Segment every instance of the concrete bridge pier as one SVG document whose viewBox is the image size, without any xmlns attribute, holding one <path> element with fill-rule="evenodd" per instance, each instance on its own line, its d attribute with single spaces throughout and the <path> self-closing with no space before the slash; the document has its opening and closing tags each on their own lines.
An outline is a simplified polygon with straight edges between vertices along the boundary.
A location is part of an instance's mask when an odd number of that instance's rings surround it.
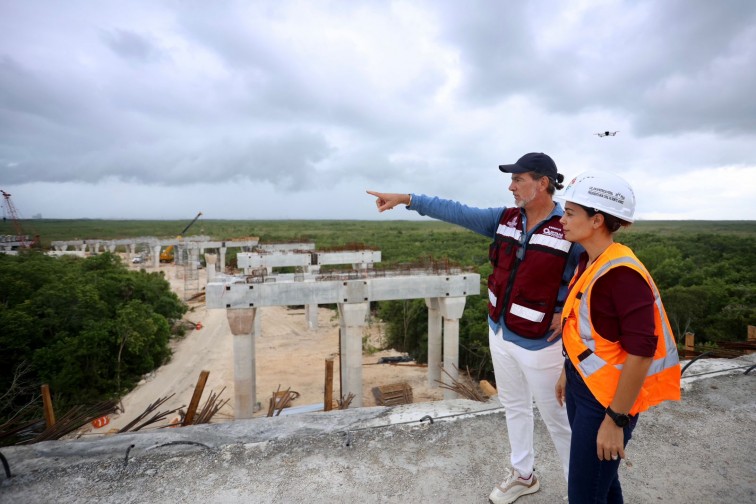
<svg viewBox="0 0 756 504">
<path fill-rule="evenodd" d="M 129 243 L 127 247 L 127 260 L 130 264 L 131 262 L 133 257 L 135 256 L 136 252 L 136 243 Z"/>
<path fill-rule="evenodd" d="M 307 325 L 309 330 L 317 330 L 319 326 L 318 319 L 318 304 L 309 304 L 305 306 L 305 314 Z M 312 265 L 304 268 L 307 273 L 315 274 L 319 273 L 321 267 Z"/>
<path fill-rule="evenodd" d="M 256 403 L 256 373 L 255 350 L 255 330 L 256 308 L 245 308 L 241 309 L 226 310 L 227 318 L 233 337 L 234 383 L 234 415 L 236 419 L 249 419 L 253 417 Z"/>
<path fill-rule="evenodd" d="M 438 388 L 439 384 L 437 380 L 441 379 L 442 347 L 442 317 L 439 304 L 439 298 L 426 298 L 425 302 L 428 309 L 428 374 L 427 379 L 429 388 Z"/>
<path fill-rule="evenodd" d="M 157 269 L 159 268 L 160 264 L 160 257 L 161 247 L 160 245 L 156 245 L 152 248 L 153 254 L 152 252 L 152 257 L 153 267 Z"/>
<path fill-rule="evenodd" d="M 211 253 L 205 253 L 204 256 L 206 264 L 207 278 L 207 282 L 211 282 L 215 279 L 217 271 L 216 269 L 216 265 L 218 258 L 217 254 Z"/>
<path fill-rule="evenodd" d="M 198 248 L 191 247 L 188 252 L 188 256 L 190 261 L 191 261 L 189 267 L 192 269 L 199 269 L 200 263 L 200 254 Z"/>
<path fill-rule="evenodd" d="M 443 379 L 443 383 L 452 387 L 452 378 L 457 381 L 459 372 L 457 368 L 459 356 L 459 320 L 463 313 L 466 301 L 466 297 L 462 297 L 458 297 L 438 298 L 440 311 L 444 319 L 443 336 L 444 334 L 443 347 L 443 364 L 445 372 Z M 458 394 L 445 388 L 444 393 L 444 400 L 459 398 Z"/>
<path fill-rule="evenodd" d="M 311 330 L 317 330 L 319 326 L 318 321 L 318 304 L 309 304 L 305 306 L 305 316 L 307 321 L 308 329 Z"/>
<path fill-rule="evenodd" d="M 369 308 L 369 302 L 361 302 L 359 303 L 338 303 L 341 336 L 340 341 L 341 364 L 342 374 L 341 393 L 345 399 L 349 393 L 355 394 L 351 404 L 355 407 L 362 407 L 363 403 L 362 381 L 362 334 Z"/>
<path fill-rule="evenodd" d="M 226 259 L 226 254 L 227 248 L 225 247 L 220 247 L 219 250 L 220 259 L 219 262 L 219 272 L 221 273 L 225 273 Z"/>
</svg>

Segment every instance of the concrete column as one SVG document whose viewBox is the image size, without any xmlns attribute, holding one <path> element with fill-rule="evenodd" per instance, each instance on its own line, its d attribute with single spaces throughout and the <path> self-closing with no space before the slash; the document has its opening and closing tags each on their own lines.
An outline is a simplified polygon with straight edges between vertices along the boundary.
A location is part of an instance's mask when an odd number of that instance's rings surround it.
<svg viewBox="0 0 756 504">
<path fill-rule="evenodd" d="M 114 244 L 108 244 L 107 246 L 107 250 L 112 254 L 114 254 L 116 250 L 116 245 Z"/>
<path fill-rule="evenodd" d="M 309 330 L 317 330 L 319 326 L 318 319 L 318 304 L 312 305 L 305 305 L 305 314 L 307 325 Z M 305 272 L 315 274 L 319 272 L 320 267 L 316 265 L 311 265 L 304 268 Z"/>
<path fill-rule="evenodd" d="M 450 386 L 452 385 L 452 378 L 457 381 L 458 377 L 459 337 L 459 320 L 463 313 L 466 300 L 466 297 L 455 297 L 451 298 L 438 298 L 441 315 L 444 317 L 444 323 L 443 332 L 444 336 L 443 345 L 443 364 L 445 372 L 443 379 L 443 383 Z M 458 394 L 450 390 L 444 389 L 444 400 L 458 398 Z"/>
<path fill-rule="evenodd" d="M 207 278 L 207 282 L 213 281 L 216 276 L 216 265 L 218 258 L 217 254 L 211 253 L 205 253 L 204 256 L 206 263 Z"/>
<path fill-rule="evenodd" d="M 153 247 L 153 255 L 152 253 L 153 267 L 157 269 L 158 269 L 160 264 L 160 255 L 161 247 L 160 245 L 156 245 L 154 246 Z"/>
<path fill-rule="evenodd" d="M 253 417 L 256 403 L 256 374 L 254 329 L 256 316 L 256 308 L 245 308 L 241 309 L 226 309 L 227 318 L 233 337 L 234 383 L 234 414 L 236 419 L 248 419 Z"/>
<path fill-rule="evenodd" d="M 305 316 L 307 321 L 307 325 L 309 330 L 317 330 L 319 326 L 318 321 L 318 304 L 312 305 L 305 305 Z"/>
<path fill-rule="evenodd" d="M 338 307 L 340 319 L 341 341 L 341 361 L 342 377 L 341 392 L 345 399 L 350 392 L 355 396 L 351 404 L 355 407 L 361 407 L 363 403 L 362 392 L 362 329 L 365 324 L 366 318 L 369 308 L 369 302 L 361 303 L 339 303 Z"/>
<path fill-rule="evenodd" d="M 134 243 L 129 243 L 127 247 L 127 259 L 130 264 L 132 262 L 131 261 L 133 257 L 136 253 L 136 244 Z"/>
<path fill-rule="evenodd" d="M 425 302 L 428 309 L 428 374 L 427 378 L 429 387 L 434 388 L 438 388 L 439 384 L 437 380 L 441 379 L 442 347 L 442 318 L 439 306 L 439 298 L 426 298 Z"/>
<path fill-rule="evenodd" d="M 220 247 L 219 253 L 220 251 L 219 272 L 221 273 L 225 273 L 226 261 L 226 247 Z"/>
</svg>

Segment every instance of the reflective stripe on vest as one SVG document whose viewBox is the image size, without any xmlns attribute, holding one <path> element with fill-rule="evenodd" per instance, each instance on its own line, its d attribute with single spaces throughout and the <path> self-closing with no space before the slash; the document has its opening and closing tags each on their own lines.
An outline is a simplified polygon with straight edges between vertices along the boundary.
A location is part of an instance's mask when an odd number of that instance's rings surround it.
<svg viewBox="0 0 756 504">
<path fill-rule="evenodd" d="M 570 251 L 569 250 L 572 244 L 567 240 L 550 236 L 543 234 L 534 234 L 529 241 L 529 244 L 534 245 L 539 245 L 555 249 L 566 253 Z"/>
<path fill-rule="evenodd" d="M 500 223 L 497 229 L 496 234 L 506 237 L 510 237 L 516 240 L 516 241 L 520 241 L 521 236 L 523 231 L 510 227 Z"/>
<path fill-rule="evenodd" d="M 535 310 L 526 307 L 513 302 L 510 309 L 510 313 L 525 319 L 534 322 L 539 323 L 544 320 L 545 313 Z"/>
</svg>

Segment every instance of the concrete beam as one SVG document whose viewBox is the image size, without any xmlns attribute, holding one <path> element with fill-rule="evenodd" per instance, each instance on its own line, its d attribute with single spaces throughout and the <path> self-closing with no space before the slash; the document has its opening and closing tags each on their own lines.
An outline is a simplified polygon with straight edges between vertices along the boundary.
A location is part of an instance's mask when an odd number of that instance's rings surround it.
<svg viewBox="0 0 756 504">
<path fill-rule="evenodd" d="M 313 260 L 312 264 L 323 265 L 358 264 L 371 264 L 381 262 L 381 252 L 376 250 L 360 250 L 358 251 L 341 251 L 313 252 Z"/>
<path fill-rule="evenodd" d="M 237 254 L 237 263 L 240 268 L 244 269 L 246 274 L 251 274 L 250 270 L 263 267 L 267 268 L 284 267 L 308 267 L 312 265 L 320 266 L 325 265 L 353 264 L 356 269 L 365 267 L 364 265 L 380 262 L 381 258 L 380 251 L 367 250 L 349 251 L 326 251 L 320 252 L 316 251 L 312 252 L 303 250 L 261 251 Z"/>
<path fill-rule="evenodd" d="M 304 243 L 293 242 L 291 243 L 260 244 L 255 247 L 259 250 L 264 251 L 283 251 L 306 250 L 315 250 L 315 244 L 310 242 Z"/>
<path fill-rule="evenodd" d="M 299 282 L 289 281 L 280 281 L 281 276 L 276 276 L 276 282 L 248 283 L 243 279 L 227 277 L 222 281 L 208 283 L 206 293 L 207 307 L 211 309 L 216 308 L 228 308 L 233 309 L 266 306 L 275 306 L 363 302 L 402 299 L 462 297 L 469 295 L 480 295 L 480 275 L 475 273 L 413 275 L 399 274 L 392 276 L 387 272 L 385 277 L 369 277 L 362 279 L 350 279 L 346 280 L 334 279 L 333 275 L 323 276 L 326 280 L 306 281 Z"/>
<path fill-rule="evenodd" d="M 247 252 L 247 253 L 237 253 L 237 265 L 245 270 L 263 267 L 269 268 L 278 267 L 302 267 L 311 265 L 311 255 L 308 253 L 284 252 L 275 253 Z"/>
</svg>

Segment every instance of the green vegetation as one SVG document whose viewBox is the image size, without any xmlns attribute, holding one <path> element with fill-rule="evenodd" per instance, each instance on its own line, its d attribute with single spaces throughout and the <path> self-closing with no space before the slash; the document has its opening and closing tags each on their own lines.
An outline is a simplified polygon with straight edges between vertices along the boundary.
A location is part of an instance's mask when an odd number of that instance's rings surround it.
<svg viewBox="0 0 756 504">
<path fill-rule="evenodd" d="M 70 257 L 54 258 L 35 252 L 13 256 L 0 254 L 0 410 L 0 425 L 32 402 L 23 416 L 40 417 L 41 401 L 35 401 L 42 383 L 48 383 L 55 397 L 56 409 L 63 411 L 74 404 L 93 404 L 104 399 L 115 398 L 132 388 L 141 377 L 166 361 L 170 357 L 169 341 L 171 324 L 185 313 L 186 307 L 171 290 L 162 274 L 130 271 L 115 256 L 108 253 L 84 259 Z"/>
<path fill-rule="evenodd" d="M 756 323 L 756 221 L 640 221 L 617 235 L 617 240 L 630 246 L 650 270 L 659 287 L 672 324 L 679 337 L 686 331 L 694 332 L 699 343 L 746 339 L 747 325 Z M 485 282 L 490 270 L 487 258 L 488 239 L 453 225 L 430 220 L 418 221 L 240 221 L 199 219 L 189 234 L 206 235 L 219 240 L 255 236 L 263 243 L 311 240 L 319 249 L 357 243 L 382 250 L 382 268 L 417 261 L 430 255 L 435 259 L 446 259 L 479 272 L 481 276 L 481 293 L 485 293 Z M 109 239 L 144 236 L 172 237 L 186 225 L 186 221 L 159 221 L 36 220 L 23 222 L 24 228 L 39 234 L 44 248 L 54 240 L 91 239 Z M 61 351 L 70 347 L 95 354 L 106 350 L 90 349 L 88 341 L 99 341 L 97 334 L 110 333 L 112 341 L 106 352 L 117 356 L 117 348 L 111 346 L 121 340 L 114 328 L 129 325 L 117 317 L 134 321 L 140 308 L 149 319 L 150 310 L 170 320 L 177 312 L 165 312 L 146 302 L 127 311 L 128 303 L 115 297 L 104 302 L 112 321 L 95 327 L 75 326 L 48 330 L 50 345 Z M 376 311 L 387 324 L 387 338 L 391 346 L 409 353 L 422 362 L 427 358 L 427 313 L 423 299 L 378 303 Z M 486 296 L 468 297 L 464 315 L 460 322 L 460 364 L 483 377 L 491 373 L 486 324 Z M 39 377 L 80 384 L 85 368 L 93 382 L 108 382 L 111 386 L 117 377 L 100 369 L 94 355 L 77 377 L 57 371 L 64 363 L 43 352 L 31 362 L 52 367 Z M 6 358 L 14 349 L 15 339 L 7 335 L 37 323 L 47 312 L 35 311 L 0 321 L 4 329 L 1 341 L 3 370 L 11 362 L 15 367 L 21 362 L 17 356 Z M 34 295 L 37 304 L 45 302 L 54 306 L 60 295 L 49 290 L 65 290 L 81 296 L 89 295 L 85 285 L 99 285 L 90 278 L 86 281 L 47 287 L 44 281 L 36 283 L 41 292 L 30 290 L 15 294 L 21 305 Z M 121 362 L 121 390 L 129 386 L 124 369 L 136 369 L 136 364 Z M 0 222 L 0 234 L 12 234 L 8 224 Z M 1 291 L 17 293 L 15 287 L 6 287 L 4 278 Z M 52 310 L 53 315 L 64 317 L 69 314 Z M 139 352 L 142 348 L 137 345 L 126 352 Z M 160 361 L 160 355 L 152 358 L 151 366 Z M 52 319 L 43 324 L 59 324 Z M 86 268 L 75 274 L 86 275 Z"/>
</svg>

